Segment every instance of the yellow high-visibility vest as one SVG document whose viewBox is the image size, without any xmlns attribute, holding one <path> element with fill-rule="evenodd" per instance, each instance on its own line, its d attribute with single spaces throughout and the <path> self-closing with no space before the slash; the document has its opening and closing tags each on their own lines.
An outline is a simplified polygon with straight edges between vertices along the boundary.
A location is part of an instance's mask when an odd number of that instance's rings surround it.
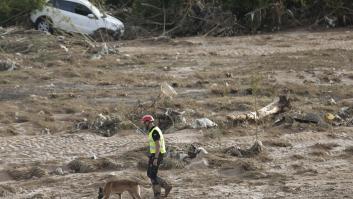
<svg viewBox="0 0 353 199">
<path fill-rule="evenodd" d="M 165 153 L 166 153 L 165 143 L 164 138 L 162 132 L 158 127 L 154 127 L 149 133 L 148 136 L 150 151 L 151 155 L 152 153 L 156 153 L 156 145 L 154 139 L 153 141 L 152 133 L 153 131 L 157 131 L 159 133 L 160 137 L 159 144 L 160 142 L 160 153 L 164 154 Z"/>
</svg>

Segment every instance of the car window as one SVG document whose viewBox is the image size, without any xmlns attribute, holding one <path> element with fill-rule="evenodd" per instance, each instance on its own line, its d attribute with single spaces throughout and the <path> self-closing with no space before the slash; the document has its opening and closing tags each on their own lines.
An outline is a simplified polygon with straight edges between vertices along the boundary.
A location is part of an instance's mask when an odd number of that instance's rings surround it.
<svg viewBox="0 0 353 199">
<path fill-rule="evenodd" d="M 92 11 L 85 6 L 80 4 L 76 4 L 75 7 L 74 11 L 76 14 L 80 14 L 81 15 L 86 16 L 93 13 L 92 12 Z"/>
<path fill-rule="evenodd" d="M 50 0 L 47 2 L 47 6 L 54 6 L 55 4 L 55 0 Z"/>
<path fill-rule="evenodd" d="M 92 11 L 85 6 L 81 4 L 69 1 L 61 0 L 55 0 L 55 7 L 56 7 L 62 10 L 74 13 L 81 15 L 86 16 L 89 14 L 92 14 Z"/>
<path fill-rule="evenodd" d="M 56 2 L 56 6 L 54 6 L 62 10 L 70 12 L 74 12 L 75 3 L 69 1 L 59 0 L 57 1 Z"/>
</svg>

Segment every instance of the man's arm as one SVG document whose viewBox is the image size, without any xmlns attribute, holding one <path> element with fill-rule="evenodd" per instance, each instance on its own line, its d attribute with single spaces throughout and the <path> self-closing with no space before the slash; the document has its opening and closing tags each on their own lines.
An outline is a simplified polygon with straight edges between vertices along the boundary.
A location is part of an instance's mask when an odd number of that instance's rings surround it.
<svg viewBox="0 0 353 199">
<path fill-rule="evenodd" d="M 155 141 L 156 147 L 155 159 L 156 158 L 160 157 L 159 156 L 160 150 L 160 144 L 159 140 L 157 141 Z"/>
<path fill-rule="evenodd" d="M 158 132 L 156 131 L 154 131 L 152 135 L 153 139 L 155 143 L 156 148 L 155 157 L 156 158 L 160 157 L 159 156 L 160 150 L 160 141 L 159 143 L 160 139 L 160 136 Z"/>
</svg>

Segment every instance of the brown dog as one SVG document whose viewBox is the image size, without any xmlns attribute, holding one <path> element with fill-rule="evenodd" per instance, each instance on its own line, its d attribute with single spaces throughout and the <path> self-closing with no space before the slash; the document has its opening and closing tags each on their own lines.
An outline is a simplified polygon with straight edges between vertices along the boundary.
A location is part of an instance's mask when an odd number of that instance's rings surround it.
<svg viewBox="0 0 353 199">
<path fill-rule="evenodd" d="M 102 187 L 99 188 L 98 199 L 107 199 L 109 198 L 111 194 L 118 194 L 119 198 L 120 199 L 122 199 L 122 193 L 126 191 L 131 195 L 133 199 L 143 199 L 141 198 L 140 189 L 140 185 L 146 188 L 150 188 L 150 185 L 143 184 L 142 182 L 138 182 L 137 180 L 127 180 L 123 179 L 125 180 L 112 180 L 106 183 L 103 189 Z"/>
</svg>

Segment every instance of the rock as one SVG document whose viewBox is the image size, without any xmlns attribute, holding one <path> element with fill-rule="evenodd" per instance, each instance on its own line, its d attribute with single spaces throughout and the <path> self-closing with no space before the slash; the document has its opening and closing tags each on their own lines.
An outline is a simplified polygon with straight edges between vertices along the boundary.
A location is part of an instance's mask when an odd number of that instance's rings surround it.
<svg viewBox="0 0 353 199">
<path fill-rule="evenodd" d="M 305 123 L 313 123 L 318 124 L 323 121 L 322 120 L 321 118 L 318 114 L 312 113 L 308 113 L 304 115 L 302 115 L 300 114 L 293 117 L 294 120 L 298 122 Z"/>
<path fill-rule="evenodd" d="M 65 40 L 65 36 L 58 36 L 57 38 L 59 42 L 64 42 Z"/>
<path fill-rule="evenodd" d="M 16 70 L 16 63 L 8 59 L 9 60 L 3 61 L 5 60 L 0 60 L 0 71 L 11 71 Z"/>
<path fill-rule="evenodd" d="M 56 175 L 64 175 L 63 169 L 59 167 L 60 168 L 56 168 L 54 172 Z"/>
<path fill-rule="evenodd" d="M 192 125 L 190 126 L 195 129 L 202 128 L 211 128 L 219 126 L 214 122 L 207 118 L 199 118 L 201 119 L 196 119 Z"/>
<path fill-rule="evenodd" d="M 65 46 L 61 44 L 59 45 L 61 49 L 62 48 L 65 52 L 69 52 L 68 48 Z"/>
<path fill-rule="evenodd" d="M 102 57 L 103 56 L 99 54 L 95 54 L 91 56 L 90 59 L 91 60 L 95 61 L 96 60 L 100 60 Z"/>
</svg>

